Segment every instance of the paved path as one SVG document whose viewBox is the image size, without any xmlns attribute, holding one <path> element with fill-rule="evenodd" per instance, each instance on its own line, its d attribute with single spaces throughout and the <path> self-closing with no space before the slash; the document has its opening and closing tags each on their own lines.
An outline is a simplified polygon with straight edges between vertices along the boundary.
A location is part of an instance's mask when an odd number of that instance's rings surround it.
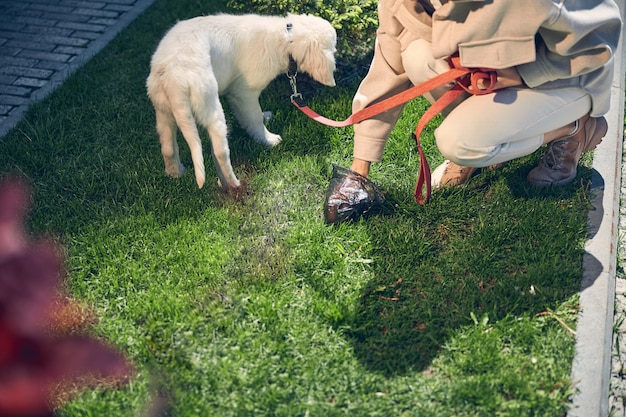
<svg viewBox="0 0 626 417">
<path fill-rule="evenodd" d="M 0 0 L 0 138 L 19 122 L 30 103 L 42 99 L 63 82 L 66 77 L 90 59 L 155 0 Z"/>
<path fill-rule="evenodd" d="M 606 417 L 608 408 L 614 408 L 614 416 L 626 416 L 624 404 L 626 400 L 626 299 L 626 280 L 623 273 L 616 279 L 618 265 L 617 254 L 622 254 L 621 260 L 626 263 L 626 238 L 618 239 L 617 232 L 620 220 L 626 234 L 626 204 L 620 204 L 626 170 L 622 172 L 623 107 L 624 101 L 624 65 L 622 53 L 613 93 L 613 108 L 607 117 L 610 121 L 611 130 L 594 154 L 595 177 L 591 188 L 597 196 L 592 203 L 597 208 L 590 213 L 589 220 L 592 236 L 586 246 L 587 252 L 583 267 L 584 288 L 580 295 L 584 310 L 578 322 L 577 352 L 573 367 L 573 378 L 578 381 L 581 392 L 575 398 L 570 417 Z M 57 87 L 72 73 L 96 54 L 155 0 L 0 0 L 0 139 L 19 122 L 30 104 L 45 97 Z M 613 302 L 616 306 L 616 333 L 613 332 Z M 613 346 L 613 372 L 611 373 L 611 346 Z M 616 0 L 624 10 L 625 0 Z M 611 344 L 615 335 L 619 345 Z"/>
</svg>

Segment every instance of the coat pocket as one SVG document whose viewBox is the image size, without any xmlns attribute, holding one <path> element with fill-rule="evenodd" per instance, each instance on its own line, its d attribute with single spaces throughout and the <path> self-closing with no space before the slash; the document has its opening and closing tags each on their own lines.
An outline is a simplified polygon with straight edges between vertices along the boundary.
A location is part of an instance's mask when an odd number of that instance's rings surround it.
<svg viewBox="0 0 626 417">
<path fill-rule="evenodd" d="M 496 69 L 507 68 L 535 61 L 536 57 L 536 49 L 534 36 L 525 36 L 523 37 L 500 37 L 486 40 L 467 42 L 459 44 L 459 53 L 462 65 L 469 68 L 491 68 Z"/>
</svg>

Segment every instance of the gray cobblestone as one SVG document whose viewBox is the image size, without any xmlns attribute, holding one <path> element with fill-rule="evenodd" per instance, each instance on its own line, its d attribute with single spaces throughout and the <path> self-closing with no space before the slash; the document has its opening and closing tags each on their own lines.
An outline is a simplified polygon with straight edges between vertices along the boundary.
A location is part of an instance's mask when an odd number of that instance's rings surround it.
<svg viewBox="0 0 626 417">
<path fill-rule="evenodd" d="M 56 43 L 60 45 L 73 46 L 85 46 L 89 43 L 88 39 L 77 37 L 67 37 L 51 36 L 47 36 L 46 39 L 48 42 L 52 42 Z"/>
<path fill-rule="evenodd" d="M 21 97 L 12 95 L 4 94 L 0 94 L 0 105 L 20 106 L 28 103 L 28 99 L 24 97 Z"/>
<path fill-rule="evenodd" d="M 70 29 L 75 30 L 89 31 L 96 32 L 104 32 L 107 26 L 101 25 L 95 25 L 86 23 L 68 22 L 59 22 L 58 27 Z"/>
<path fill-rule="evenodd" d="M 24 23 L 20 23 L 13 21 L 4 21 L 0 22 L 0 30 L 5 31 L 19 31 L 23 29 L 25 25 Z"/>
<path fill-rule="evenodd" d="M 31 15 L 35 12 L 31 11 L 26 11 L 25 8 L 21 8 L 21 9 L 17 7 L 9 1 L 0 3 L 0 10 L 2 13 L 3 20 L 8 20 L 12 17 L 14 17 L 17 15 Z"/>
<path fill-rule="evenodd" d="M 18 77 L 14 75 L 0 74 L 0 85 L 5 84 L 5 85 L 9 85 L 16 81 L 18 78 Z M 0 86 L 0 91 L 2 91 L 1 88 Z"/>
<path fill-rule="evenodd" d="M 74 7 L 79 8 L 85 8 L 100 9 L 104 8 L 107 4 L 106 2 L 94 1 L 67 0 L 65 0 L 60 2 L 61 5 L 65 5 Z"/>
<path fill-rule="evenodd" d="M 101 37 L 101 33 L 95 32 L 91 32 L 77 31 L 73 34 L 76 38 L 80 38 L 92 41 L 95 40 L 99 39 Z"/>
<path fill-rule="evenodd" d="M 3 45 L 1 46 L 0 47 L 0 56 L 6 56 L 13 57 L 17 55 L 21 50 L 22 49 L 17 47 L 13 47 L 10 45 Z"/>
<path fill-rule="evenodd" d="M 6 95 L 9 95 L 22 97 L 26 97 L 31 93 L 31 89 L 15 85 L 11 85 L 7 86 L 4 86 L 2 93 Z"/>
<path fill-rule="evenodd" d="M 89 22 L 93 24 L 97 24 L 101 25 L 110 26 L 114 24 L 116 20 L 114 19 L 101 18 L 97 18 L 95 19 L 91 19 Z"/>
<path fill-rule="evenodd" d="M 107 5 L 105 8 L 106 10 L 110 10 L 120 12 L 126 12 L 132 9 L 132 7 L 123 5 Z"/>
<path fill-rule="evenodd" d="M 7 73 L 6 69 L 10 69 L 13 67 L 23 67 L 30 68 L 36 64 L 36 60 L 24 58 L 7 56 L 0 56 L 0 73 Z"/>
<path fill-rule="evenodd" d="M 5 38 L 11 40 L 15 39 L 19 39 L 23 41 L 34 42 L 34 43 L 39 42 L 43 40 L 50 43 L 54 43 L 62 45 L 75 46 L 82 46 L 86 45 L 90 40 L 78 37 L 77 38 L 75 32 L 73 37 L 59 36 L 54 36 L 46 35 L 45 38 L 40 34 L 20 32 L 18 35 L 18 33 L 3 31 L 0 30 L 0 37 Z"/>
<path fill-rule="evenodd" d="M 12 75 L 23 76 L 43 79 L 47 79 L 53 74 L 52 70 L 32 68 L 29 67 L 11 66 L 0 67 L 0 73 Z"/>
<path fill-rule="evenodd" d="M 28 9 L 29 10 L 19 11 L 19 15 L 22 17 L 41 17 L 43 14 L 43 12 L 38 10 L 34 10 Z"/>
<path fill-rule="evenodd" d="M 37 88 L 43 87 L 47 82 L 47 80 L 38 79 L 36 78 L 20 77 L 18 78 L 11 83 L 16 86 L 21 86 Z"/>
<path fill-rule="evenodd" d="M 45 27 L 51 30 L 57 22 L 57 20 L 53 19 L 38 17 L 17 17 L 14 22 L 18 24 L 23 24 L 28 26 L 32 25 Z"/>
<path fill-rule="evenodd" d="M 47 61 L 43 60 L 45 61 L 40 61 L 35 65 L 35 69 L 45 70 L 47 71 L 51 71 L 52 73 L 64 71 L 66 68 L 67 70 L 68 63 L 64 63 L 51 61 Z M 28 76 L 25 73 L 24 76 Z M 37 78 L 39 77 L 34 77 Z"/>
<path fill-rule="evenodd" d="M 112 18 L 116 18 L 119 14 L 115 12 L 111 11 L 95 9 L 83 8 L 77 8 L 75 11 L 76 14 L 81 15 L 93 17 Z"/>
<path fill-rule="evenodd" d="M 87 22 L 89 20 L 89 16 L 72 14 L 51 13 L 47 13 L 42 17 L 44 18 L 53 20 L 58 21 L 83 22 Z"/>
<path fill-rule="evenodd" d="M 58 26 L 52 27 L 43 26 L 35 25 L 29 25 L 22 30 L 26 33 L 29 33 L 35 35 L 42 35 L 46 37 L 51 35 L 61 37 L 69 37 L 72 35 L 73 29 L 63 28 L 57 23 Z"/>
<path fill-rule="evenodd" d="M 1 26 L 0 29 L 0 38 L 9 40 L 18 38 L 19 37 L 20 37 L 17 32 L 13 32 L 8 30 L 4 30 Z"/>
<path fill-rule="evenodd" d="M 58 5 L 38 4 L 32 4 L 32 9 L 34 10 L 46 12 L 63 13 L 71 14 L 74 8 L 70 7 L 66 7 L 56 4 Z"/>
<path fill-rule="evenodd" d="M 59 46 L 55 48 L 53 52 L 57 53 L 73 55 L 78 55 L 84 51 L 84 48 L 73 47 L 69 46 Z"/>
<path fill-rule="evenodd" d="M 136 0 L 108 0 L 108 3 L 117 4 L 126 5 L 130 6 L 136 3 Z"/>
<path fill-rule="evenodd" d="M 18 39 L 14 39 L 7 42 L 5 46 L 17 48 L 21 50 L 24 49 L 29 49 L 38 51 L 51 52 L 58 46 L 55 44 L 43 42 L 37 42 L 23 41 Z M 1 53 L 0 51 L 0 55 L 4 55 Z"/>
<path fill-rule="evenodd" d="M 39 51 L 35 51 L 25 50 L 20 53 L 21 57 L 31 58 L 36 59 L 42 61 L 68 62 L 72 55 L 57 53 L 50 53 Z"/>
</svg>

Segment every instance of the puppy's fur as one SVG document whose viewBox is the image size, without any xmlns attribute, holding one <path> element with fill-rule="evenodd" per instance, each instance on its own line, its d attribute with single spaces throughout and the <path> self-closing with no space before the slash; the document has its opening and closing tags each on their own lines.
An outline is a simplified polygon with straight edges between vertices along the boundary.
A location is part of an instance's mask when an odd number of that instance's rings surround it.
<svg viewBox="0 0 626 417">
<path fill-rule="evenodd" d="M 275 147 L 282 138 L 265 129 L 263 113 L 258 102 L 259 95 L 276 76 L 288 70 L 291 55 L 299 68 L 320 83 L 334 87 L 336 32 L 326 20 L 310 15 L 289 15 L 285 17 L 250 15 L 235 16 L 222 14 L 195 18 L 179 22 L 163 37 L 152 58 L 150 74 L 146 83 L 149 96 L 156 110 L 156 125 L 167 175 L 179 178 L 186 170 L 180 161 L 176 133 L 177 125 L 190 147 L 197 183 L 200 188 L 205 184 L 205 172 L 201 141 L 199 137 L 196 122 L 207 129 L 211 140 L 213 157 L 222 189 L 229 190 L 241 186 L 231 166 L 225 118 L 219 95 L 227 98 L 238 121 L 251 137 L 261 143 Z"/>
</svg>

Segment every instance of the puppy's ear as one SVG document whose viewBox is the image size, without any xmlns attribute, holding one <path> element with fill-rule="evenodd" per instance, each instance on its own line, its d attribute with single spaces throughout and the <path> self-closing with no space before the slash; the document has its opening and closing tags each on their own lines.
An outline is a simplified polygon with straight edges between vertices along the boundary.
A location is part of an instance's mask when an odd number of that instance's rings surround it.
<svg viewBox="0 0 626 417">
<path fill-rule="evenodd" d="M 326 21 L 318 17 L 294 15 L 292 17 L 293 25 L 292 42 L 290 45 L 291 54 L 298 65 L 299 69 L 309 74 L 312 78 L 321 83 L 328 86 L 335 86 L 335 82 L 333 74 L 336 68 L 334 55 L 336 50 L 336 33 L 333 27 Z"/>
<path fill-rule="evenodd" d="M 295 59 L 300 69 L 306 72 L 314 79 L 322 84 L 329 86 L 335 86 L 334 72 L 336 68 L 334 56 L 334 51 L 328 49 L 322 48 L 316 39 L 311 39 L 307 46 L 301 49 L 303 53 L 300 61 L 294 56 Z"/>
</svg>

